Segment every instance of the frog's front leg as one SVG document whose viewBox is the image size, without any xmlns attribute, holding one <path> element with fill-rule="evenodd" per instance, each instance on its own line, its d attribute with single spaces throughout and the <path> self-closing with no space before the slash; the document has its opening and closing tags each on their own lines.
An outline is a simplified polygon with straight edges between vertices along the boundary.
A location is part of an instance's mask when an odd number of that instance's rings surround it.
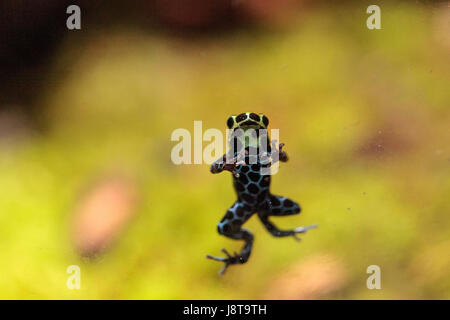
<svg viewBox="0 0 450 320">
<path fill-rule="evenodd" d="M 239 178 L 239 175 L 236 171 L 236 167 L 240 165 L 245 165 L 245 160 L 244 162 L 243 157 L 240 153 L 237 157 L 233 157 L 228 154 L 224 154 L 224 155 L 213 163 L 210 168 L 210 172 L 214 174 L 219 173 L 225 170 L 229 171 L 237 178 Z"/>
<path fill-rule="evenodd" d="M 253 241 L 253 236 L 251 232 L 245 228 L 241 228 L 242 224 L 251 216 L 253 212 L 243 204 L 237 201 L 226 213 L 222 220 L 218 223 L 218 232 L 223 235 L 236 240 L 244 240 L 245 242 L 244 246 L 239 254 L 235 253 L 232 257 L 224 248 L 221 252 L 225 253 L 226 257 L 218 257 L 210 255 L 206 255 L 207 258 L 225 263 L 224 267 L 220 270 L 219 274 L 222 275 L 230 265 L 237 264 L 242 264 L 248 261 L 251 253 Z"/>
</svg>

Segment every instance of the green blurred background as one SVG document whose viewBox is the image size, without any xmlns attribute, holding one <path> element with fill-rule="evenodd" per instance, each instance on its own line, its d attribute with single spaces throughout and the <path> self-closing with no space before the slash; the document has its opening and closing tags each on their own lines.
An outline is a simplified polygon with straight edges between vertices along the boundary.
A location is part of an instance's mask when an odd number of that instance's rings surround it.
<svg viewBox="0 0 450 320">
<path fill-rule="evenodd" d="M 93 6 L 82 2 L 82 31 L 65 30 L 65 8 L 56 19 L 49 6 L 39 6 L 34 13 L 19 7 L 3 7 L 3 13 L 32 13 L 34 18 L 18 18 L 15 25 L 2 24 L 3 35 L 11 37 L 0 47 L 11 62 L 2 66 L 0 124 L 0 299 L 43 299 L 450 299 L 450 129 L 450 32 L 448 2 L 380 1 L 382 30 L 367 30 L 366 25 L 368 1 L 347 1 L 339 3 L 291 1 L 225 2 L 224 7 L 204 9 L 205 1 L 189 1 L 191 10 L 184 10 L 176 0 L 175 9 L 150 1 L 133 1 L 129 12 L 116 3 Z M 170 159 L 172 131 L 180 127 L 193 131 L 193 120 L 203 120 L 203 128 L 224 128 L 229 115 L 248 111 L 267 114 L 271 128 L 280 128 L 280 137 L 290 158 L 273 178 L 272 191 L 298 201 L 304 209 L 300 215 L 273 219 L 283 229 L 316 223 L 320 226 L 306 234 L 300 244 L 291 238 L 272 238 L 254 216 L 246 225 L 255 235 L 254 250 L 248 264 L 231 267 L 222 278 L 217 273 L 223 265 L 204 258 L 206 254 L 220 255 L 220 249 L 238 250 L 242 244 L 219 235 L 215 226 L 235 199 L 230 174 L 210 175 L 208 165 L 174 165 Z M 381 290 L 368 290 L 366 269 L 370 264 L 381 267 Z M 66 285 L 68 265 L 81 267 L 81 290 L 69 290 Z"/>
</svg>

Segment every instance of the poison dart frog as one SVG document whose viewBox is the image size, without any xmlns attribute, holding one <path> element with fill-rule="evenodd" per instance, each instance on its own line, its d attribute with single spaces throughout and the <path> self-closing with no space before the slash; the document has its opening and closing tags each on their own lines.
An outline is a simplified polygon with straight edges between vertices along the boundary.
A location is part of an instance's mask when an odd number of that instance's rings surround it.
<svg viewBox="0 0 450 320">
<path fill-rule="evenodd" d="M 221 250 L 227 257 L 206 256 L 207 258 L 226 263 L 218 274 L 223 274 L 230 265 L 246 263 L 250 256 L 254 237 L 248 229 L 241 227 L 255 212 L 269 233 L 276 237 L 292 236 L 297 240 L 301 240 L 296 235 L 318 226 L 313 225 L 287 230 L 280 230 L 268 218 L 272 216 L 285 216 L 299 214 L 301 209 L 298 203 L 285 197 L 271 194 L 270 189 L 271 176 L 270 167 L 278 161 L 285 162 L 289 159 L 286 152 L 282 151 L 284 144 L 279 144 L 277 148 L 275 139 L 270 143 L 267 131 L 269 121 L 266 115 L 246 112 L 235 116 L 228 117 L 227 126 L 230 130 L 229 151 L 210 166 L 211 173 L 215 174 L 225 171 L 230 171 L 233 176 L 233 185 L 237 195 L 237 200 L 227 211 L 217 227 L 218 233 L 227 237 L 245 242 L 241 252 L 231 255 L 226 249 Z"/>
</svg>

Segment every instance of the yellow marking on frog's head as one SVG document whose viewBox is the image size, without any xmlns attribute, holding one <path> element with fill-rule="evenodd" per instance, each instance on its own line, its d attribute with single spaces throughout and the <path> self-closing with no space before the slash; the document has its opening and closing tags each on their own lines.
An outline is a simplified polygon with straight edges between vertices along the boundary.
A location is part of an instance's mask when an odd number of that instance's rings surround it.
<svg viewBox="0 0 450 320">
<path fill-rule="evenodd" d="M 267 129 L 269 122 L 268 118 L 263 114 L 259 114 L 247 112 L 246 113 L 242 113 L 236 116 L 230 116 L 227 121 L 227 125 L 229 129 L 240 129 L 244 130 L 251 129 Z"/>
</svg>

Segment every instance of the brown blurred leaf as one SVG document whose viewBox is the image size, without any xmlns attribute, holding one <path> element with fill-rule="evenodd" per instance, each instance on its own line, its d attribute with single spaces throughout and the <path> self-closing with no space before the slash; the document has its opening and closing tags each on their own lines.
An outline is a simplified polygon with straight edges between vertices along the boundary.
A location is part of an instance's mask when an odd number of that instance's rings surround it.
<svg viewBox="0 0 450 320">
<path fill-rule="evenodd" d="M 277 24 L 284 23 L 288 20 L 292 20 L 292 14 L 300 9 L 304 9 L 308 2 L 307 0 L 235 0 L 234 3 L 240 9 L 239 14 L 254 21 L 257 21 L 265 23 L 273 23 Z"/>
<path fill-rule="evenodd" d="M 135 183 L 126 178 L 118 177 L 110 177 L 101 180 L 82 196 L 75 212 L 72 224 L 72 229 L 74 245 L 78 253 L 83 256 L 91 256 L 104 250 L 116 239 L 135 213 L 137 198 L 137 192 Z"/>
<path fill-rule="evenodd" d="M 344 287 L 347 277 L 346 269 L 343 263 L 331 254 L 324 254 L 311 257 L 294 265 L 272 281 L 267 290 L 265 296 L 266 299 L 318 299 L 331 298 L 332 294 Z"/>
</svg>

